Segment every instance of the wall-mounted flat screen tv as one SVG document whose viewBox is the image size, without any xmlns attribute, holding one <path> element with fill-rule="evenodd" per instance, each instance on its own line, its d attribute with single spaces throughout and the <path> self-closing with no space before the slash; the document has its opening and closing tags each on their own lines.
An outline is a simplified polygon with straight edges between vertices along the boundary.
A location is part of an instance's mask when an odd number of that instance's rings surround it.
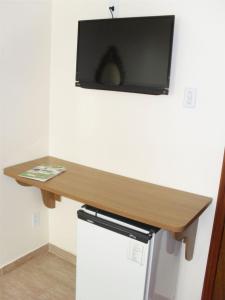
<svg viewBox="0 0 225 300">
<path fill-rule="evenodd" d="M 169 88 L 172 48 L 175 16 L 168 16 L 141 17 L 129 18 L 123 18 L 92 20 L 83 20 L 78 22 L 77 64 L 76 65 L 76 86 L 87 88 L 141 93 L 157 95 L 164 94 L 168 94 Z"/>
</svg>

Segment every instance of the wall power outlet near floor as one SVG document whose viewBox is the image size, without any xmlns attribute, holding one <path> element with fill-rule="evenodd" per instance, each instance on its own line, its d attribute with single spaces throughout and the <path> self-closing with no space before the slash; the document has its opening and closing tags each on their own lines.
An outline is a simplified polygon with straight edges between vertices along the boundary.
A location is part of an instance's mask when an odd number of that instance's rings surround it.
<svg viewBox="0 0 225 300">
<path fill-rule="evenodd" d="M 34 212 L 32 215 L 32 227 L 35 228 L 40 226 L 41 220 L 40 216 L 40 212 Z"/>
</svg>

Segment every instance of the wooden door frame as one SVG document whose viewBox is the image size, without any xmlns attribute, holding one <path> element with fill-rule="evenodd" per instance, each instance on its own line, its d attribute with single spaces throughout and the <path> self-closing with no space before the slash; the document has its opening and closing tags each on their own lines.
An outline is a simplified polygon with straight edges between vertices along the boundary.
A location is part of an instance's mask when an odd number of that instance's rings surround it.
<svg viewBox="0 0 225 300">
<path fill-rule="evenodd" d="M 216 275 L 217 267 L 222 239 L 224 229 L 225 217 L 225 150 L 224 154 L 220 184 L 216 209 L 213 228 L 212 232 L 210 248 L 208 258 L 207 266 L 205 276 L 204 284 L 202 294 L 202 300 L 211 300 L 213 295 L 214 284 Z"/>
</svg>

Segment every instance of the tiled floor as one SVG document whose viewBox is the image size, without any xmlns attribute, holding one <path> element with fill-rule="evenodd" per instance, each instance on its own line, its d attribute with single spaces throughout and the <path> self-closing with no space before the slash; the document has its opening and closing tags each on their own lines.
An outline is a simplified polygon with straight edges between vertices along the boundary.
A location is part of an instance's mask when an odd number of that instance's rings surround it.
<svg viewBox="0 0 225 300">
<path fill-rule="evenodd" d="M 41 255 L 29 261 L 23 265 L 1 277 L 0 278 L 0 300 L 75 300 L 75 266 L 63 260 L 52 254 L 48 253 L 48 254 Z"/>
</svg>

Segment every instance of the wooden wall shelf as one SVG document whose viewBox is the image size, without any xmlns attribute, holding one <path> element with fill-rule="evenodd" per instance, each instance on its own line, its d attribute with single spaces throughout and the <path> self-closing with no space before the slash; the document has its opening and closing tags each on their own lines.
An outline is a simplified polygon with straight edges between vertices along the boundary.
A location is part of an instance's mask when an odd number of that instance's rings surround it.
<svg viewBox="0 0 225 300">
<path fill-rule="evenodd" d="M 211 202 L 211 198 L 161 186 L 98 170 L 93 168 L 88 167 L 53 157 L 48 156 L 39 159 L 8 167 L 4 169 L 4 174 L 13 178 L 20 184 L 26 186 L 33 186 L 40 189 L 44 203 L 48 208 L 54 208 L 56 201 L 60 201 L 60 197 L 63 196 L 116 214 L 164 229 L 171 232 L 176 240 L 184 240 L 186 247 L 186 259 L 192 260 L 198 218 Z M 44 183 L 20 177 L 19 174 L 36 166 L 45 164 L 48 165 L 64 165 L 67 171 Z"/>
</svg>

